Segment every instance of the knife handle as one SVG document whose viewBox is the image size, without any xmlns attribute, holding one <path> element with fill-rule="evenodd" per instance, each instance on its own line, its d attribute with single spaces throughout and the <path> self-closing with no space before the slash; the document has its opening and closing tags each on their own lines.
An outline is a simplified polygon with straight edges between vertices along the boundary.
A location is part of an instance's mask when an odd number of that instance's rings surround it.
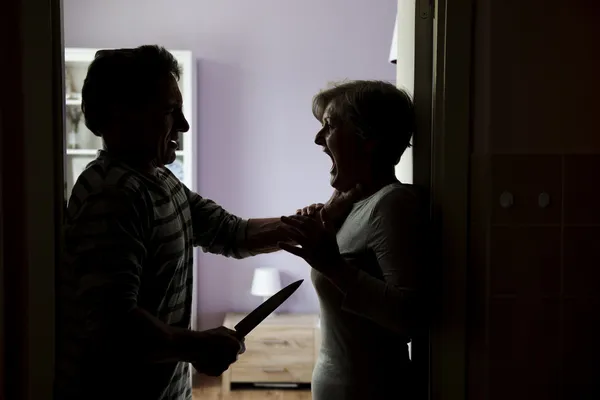
<svg viewBox="0 0 600 400">
<path fill-rule="evenodd" d="M 287 345 L 290 343 L 286 340 L 278 339 L 263 339 L 262 342 L 263 344 L 268 345 Z"/>
<path fill-rule="evenodd" d="M 286 370 L 286 368 L 281 368 L 283 367 L 278 368 L 274 367 L 265 367 L 267 368 L 262 368 L 262 371 L 266 373 L 278 373 L 285 372 Z"/>
</svg>

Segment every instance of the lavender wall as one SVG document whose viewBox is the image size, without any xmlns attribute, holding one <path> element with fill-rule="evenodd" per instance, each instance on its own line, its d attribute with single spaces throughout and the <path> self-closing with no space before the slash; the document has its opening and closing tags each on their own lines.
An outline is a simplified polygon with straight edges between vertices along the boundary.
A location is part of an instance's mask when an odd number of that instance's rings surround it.
<svg viewBox="0 0 600 400">
<path fill-rule="evenodd" d="M 298 207 L 327 199 L 331 190 L 328 184 L 330 161 L 311 141 L 319 125 L 310 114 L 311 97 L 328 82 L 343 79 L 372 79 L 395 80 L 395 67 L 387 63 L 394 24 L 397 0 L 272 0 L 236 1 L 180 0 L 176 1 L 112 0 L 64 0 L 65 43 L 66 47 L 121 47 L 155 43 L 172 49 L 191 50 L 197 59 L 198 192 L 218 202 L 231 211 L 246 217 L 276 216 L 294 212 Z M 309 266 L 283 252 L 239 261 L 203 254 L 198 259 L 198 294 L 200 326 L 204 328 L 219 325 L 224 312 L 249 310 L 260 301 L 248 293 L 254 267 L 275 266 L 283 270 L 284 282 L 309 277 Z M 318 303 L 312 286 L 307 282 L 285 306 L 289 312 L 317 312 Z"/>
</svg>

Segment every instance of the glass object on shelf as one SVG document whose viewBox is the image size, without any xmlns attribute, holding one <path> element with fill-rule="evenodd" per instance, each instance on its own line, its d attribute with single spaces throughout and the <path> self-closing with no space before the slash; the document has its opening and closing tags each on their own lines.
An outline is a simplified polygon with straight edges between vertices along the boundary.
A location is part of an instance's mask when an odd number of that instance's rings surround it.
<svg viewBox="0 0 600 400">
<path fill-rule="evenodd" d="M 77 144 L 77 134 L 74 132 L 70 132 L 67 137 L 67 148 L 70 149 L 77 149 L 78 145 Z"/>
<path fill-rule="evenodd" d="M 81 92 L 84 80 L 87 74 L 87 70 L 91 61 L 93 58 L 93 53 L 90 60 L 68 60 L 69 56 L 65 61 L 65 92 L 67 100 L 81 100 Z"/>
<path fill-rule="evenodd" d="M 69 119 L 71 129 L 67 136 L 67 149 L 75 149 L 79 148 L 78 137 L 79 124 L 83 114 L 79 106 L 67 106 L 66 109 L 67 118 Z"/>
<path fill-rule="evenodd" d="M 71 99 L 74 92 L 75 91 L 74 86 L 73 78 L 71 69 L 67 66 L 65 69 L 65 91 L 66 99 Z"/>
</svg>

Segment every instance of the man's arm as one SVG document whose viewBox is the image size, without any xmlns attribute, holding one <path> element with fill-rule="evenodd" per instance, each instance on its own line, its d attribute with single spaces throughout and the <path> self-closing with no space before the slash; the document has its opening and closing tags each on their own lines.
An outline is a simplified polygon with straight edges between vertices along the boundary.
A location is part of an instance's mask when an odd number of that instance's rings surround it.
<svg viewBox="0 0 600 400">
<path fill-rule="evenodd" d="M 127 339 L 120 342 L 124 349 L 130 348 L 132 356 L 139 360 L 145 360 L 151 363 L 192 362 L 198 361 L 194 355 L 209 353 L 209 348 L 200 349 L 205 345 L 203 340 L 206 333 L 168 326 L 142 308 L 136 307 L 130 312 L 122 329 L 118 334 L 123 336 L 127 335 Z"/>
<path fill-rule="evenodd" d="M 280 250 L 277 243 L 284 242 L 295 245 L 296 243 L 290 241 L 285 231 L 279 229 L 283 224 L 279 218 L 262 218 L 245 220 L 228 212 L 211 200 L 203 198 L 199 195 L 185 188 L 191 210 L 194 229 L 194 239 L 195 245 L 200 246 L 207 252 L 235 258 L 243 258 L 254 255 L 274 252 Z M 347 193 L 335 192 L 325 206 L 334 224 L 339 228 L 346 218 L 360 191 L 354 190 Z M 309 206 L 303 210 L 308 210 Z M 297 211 L 303 213 L 301 209 Z"/>
<path fill-rule="evenodd" d="M 245 240 L 243 246 L 247 248 L 252 254 L 262 254 L 274 252 L 280 250 L 278 243 L 283 241 L 291 244 L 295 244 L 286 237 L 279 228 L 282 224 L 280 218 L 266 218 L 262 219 L 250 219 L 247 224 Z"/>
<path fill-rule="evenodd" d="M 246 220 L 231 214 L 213 201 L 202 197 L 186 188 L 192 216 L 192 222 L 194 229 L 194 244 L 202 247 L 205 252 L 222 255 L 239 259 L 258 254 L 274 252 L 279 250 L 278 245 L 280 241 L 289 241 L 286 237 L 278 228 L 282 224 L 279 218 L 252 219 Z"/>
<path fill-rule="evenodd" d="M 189 343 L 197 341 L 200 333 L 168 326 L 137 305 L 137 301 L 143 264 L 147 254 L 144 237 L 146 230 L 147 206 L 141 197 L 123 190 L 107 189 L 84 200 L 75 217 L 68 224 L 65 237 L 68 262 L 65 266 L 63 277 L 76 285 L 76 298 L 71 300 L 80 309 L 85 331 L 79 333 L 89 339 L 99 354 L 114 354 L 154 362 L 189 361 Z"/>
</svg>

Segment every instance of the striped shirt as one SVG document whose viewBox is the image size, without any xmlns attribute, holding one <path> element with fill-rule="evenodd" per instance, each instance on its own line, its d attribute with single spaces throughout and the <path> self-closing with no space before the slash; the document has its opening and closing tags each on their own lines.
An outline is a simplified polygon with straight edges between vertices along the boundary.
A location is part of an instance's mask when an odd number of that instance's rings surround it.
<svg viewBox="0 0 600 400">
<path fill-rule="evenodd" d="M 216 204 L 189 190 L 167 168 L 160 168 L 152 175 L 136 171 L 100 150 L 96 160 L 89 164 L 75 184 L 68 204 L 65 237 L 65 257 L 59 273 L 58 326 L 58 348 L 55 390 L 57 399 L 101 399 L 191 400 L 190 368 L 188 363 L 152 363 L 127 356 L 127 349 L 114 347 L 120 342 L 110 334 L 123 335 L 112 323 L 135 307 L 142 308 L 166 324 L 176 327 L 190 328 L 193 276 L 193 246 L 201 246 L 204 251 L 242 259 L 250 254 L 238 246 L 244 239 L 247 222 L 229 213 Z"/>
</svg>

